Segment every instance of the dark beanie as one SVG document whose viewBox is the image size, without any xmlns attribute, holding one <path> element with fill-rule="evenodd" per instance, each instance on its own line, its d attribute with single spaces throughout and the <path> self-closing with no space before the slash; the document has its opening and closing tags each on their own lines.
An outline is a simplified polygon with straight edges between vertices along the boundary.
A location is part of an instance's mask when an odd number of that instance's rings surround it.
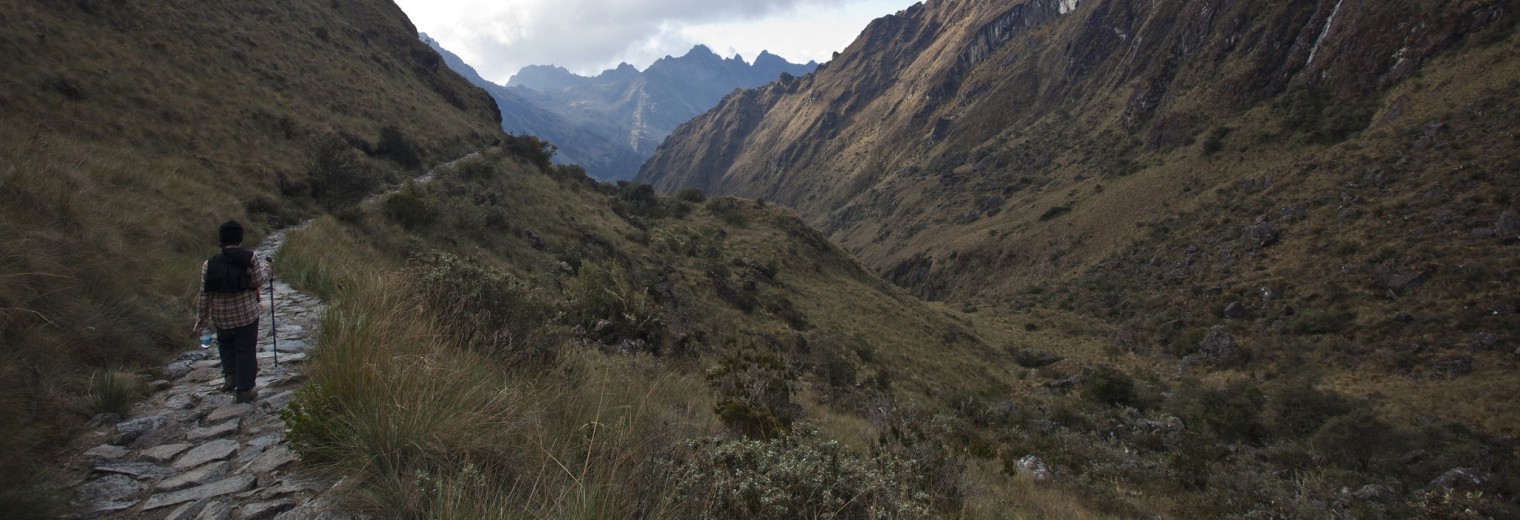
<svg viewBox="0 0 1520 520">
<path fill-rule="evenodd" d="M 224 246 L 241 244 L 244 234 L 244 230 L 241 224 L 234 220 L 230 220 L 220 226 L 219 233 L 220 245 Z"/>
</svg>

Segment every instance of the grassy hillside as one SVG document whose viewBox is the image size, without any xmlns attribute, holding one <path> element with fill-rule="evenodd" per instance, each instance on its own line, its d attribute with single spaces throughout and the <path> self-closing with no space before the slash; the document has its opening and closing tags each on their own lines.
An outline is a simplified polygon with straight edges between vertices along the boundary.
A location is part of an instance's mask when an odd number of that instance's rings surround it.
<svg viewBox="0 0 1520 520">
<path fill-rule="evenodd" d="M 489 144 L 499 136 L 493 102 L 447 70 L 415 37 L 415 31 L 399 10 L 385 2 L 243 2 L 233 6 L 190 2 L 153 6 L 108 1 L 40 2 L 0 1 L 0 45 L 7 57 L 0 61 L 0 173 L 0 341 L 6 354 L 0 361 L 0 416 L 0 516 L 28 517 L 54 511 L 43 470 L 34 465 L 96 412 L 124 411 L 148 367 L 188 344 L 195 271 L 200 258 L 214 250 L 216 225 L 232 217 L 250 225 L 250 243 L 274 226 L 348 204 L 385 180 L 407 178 L 426 165 Z"/>
<path fill-rule="evenodd" d="M 785 210 L 758 202 L 688 193 L 658 198 L 648 186 L 594 184 L 575 167 L 550 166 L 539 141 L 510 139 L 508 144 L 340 219 L 325 218 L 293 236 L 279 262 L 308 286 L 330 295 L 336 303 L 324 324 L 312 381 L 290 421 L 307 459 L 352 476 L 355 507 L 400 516 L 697 516 L 756 517 L 836 511 L 851 518 L 886 513 L 910 517 L 1047 508 L 1083 512 L 1058 490 L 1041 490 L 960 455 L 962 428 L 933 422 L 946 397 L 1009 390 L 1013 354 L 988 345 L 955 314 L 922 303 L 876 278 Z M 432 410 L 405 414 L 406 426 L 375 422 L 383 410 Z M 1010 504 L 1009 497 L 1050 495 L 1038 504 Z"/>
</svg>

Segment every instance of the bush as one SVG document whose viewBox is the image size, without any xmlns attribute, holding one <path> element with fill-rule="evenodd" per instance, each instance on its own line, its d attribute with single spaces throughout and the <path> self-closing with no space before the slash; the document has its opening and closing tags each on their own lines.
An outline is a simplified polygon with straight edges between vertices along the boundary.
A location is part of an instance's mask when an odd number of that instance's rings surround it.
<svg viewBox="0 0 1520 520">
<path fill-rule="evenodd" d="M 680 456 L 657 461 L 672 489 L 663 499 L 662 509 L 671 517 L 700 518 L 927 518 L 933 516 L 929 494 L 923 491 L 928 481 L 917 463 L 884 451 L 868 457 L 850 451 L 836 441 L 820 439 L 816 434 L 806 433 L 767 441 L 710 439 L 687 442 Z"/>
<path fill-rule="evenodd" d="M 791 401 L 797 382 L 796 376 L 781 358 L 773 354 L 741 352 L 725 356 L 716 367 L 707 372 L 707 380 L 717 395 L 715 411 L 722 422 L 738 434 L 761 439 L 777 438 L 789 432 L 793 421 L 800 413 L 800 407 Z"/>
<path fill-rule="evenodd" d="M 527 283 L 510 275 L 487 267 L 472 259 L 436 252 L 418 258 L 408 272 L 418 296 L 456 347 L 474 350 L 514 363 L 530 360 L 547 361 L 553 358 L 551 321 L 555 315 L 555 307 Z"/>
<path fill-rule="evenodd" d="M 1363 409 L 1328 420 L 1311 438 L 1311 444 L 1316 453 L 1337 464 L 1365 471 L 1369 470 L 1375 458 L 1385 454 L 1400 452 L 1403 445 L 1402 435 L 1390 425 L 1382 421 L 1371 410 Z"/>
<path fill-rule="evenodd" d="M 1259 418 L 1266 400 L 1264 393 L 1248 382 L 1236 382 L 1217 389 L 1204 386 L 1193 380 L 1177 391 L 1167 403 L 1172 413 L 1183 419 L 1190 429 L 1199 428 L 1222 441 L 1260 441 L 1264 436 L 1265 432 Z"/>
<path fill-rule="evenodd" d="M 331 135 L 320 139 L 308 157 L 308 176 L 313 198 L 330 211 L 356 205 L 379 186 L 379 178 L 363 167 L 355 150 L 341 138 Z"/>
<path fill-rule="evenodd" d="M 1083 383 L 1083 396 L 1089 400 L 1104 404 L 1124 406 L 1136 406 L 1139 402 L 1135 391 L 1133 379 L 1127 373 L 1108 366 L 1100 366 Z"/>
<path fill-rule="evenodd" d="M 421 168 L 422 160 L 414 146 L 402 133 L 399 129 L 393 126 L 387 126 L 381 129 L 378 143 L 375 150 L 376 155 L 384 156 L 401 166 L 412 169 Z"/>
<path fill-rule="evenodd" d="M 693 187 L 686 187 L 676 192 L 675 197 L 680 200 L 691 203 L 700 203 L 704 202 L 706 198 L 704 194 L 700 189 Z"/>
<path fill-rule="evenodd" d="M 1267 402 L 1264 412 L 1266 422 L 1278 435 L 1297 438 L 1309 435 L 1319 429 L 1330 419 L 1350 412 L 1354 405 L 1333 391 L 1329 392 L 1316 389 L 1312 378 L 1297 378 L 1271 390 L 1267 396 Z"/>
<path fill-rule="evenodd" d="M 570 322 L 586 328 L 596 338 L 605 342 L 636 338 L 658 346 L 665 339 L 665 328 L 657 303 L 648 290 L 649 284 L 643 282 L 634 271 L 619 264 L 613 264 L 607 268 L 588 263 L 581 266 L 576 275 L 568 282 L 565 309 Z"/>
<path fill-rule="evenodd" d="M 436 221 L 439 215 L 439 211 L 433 199 L 422 194 L 410 186 L 385 198 L 382 209 L 385 216 L 409 230 L 420 228 L 431 224 Z"/>
</svg>

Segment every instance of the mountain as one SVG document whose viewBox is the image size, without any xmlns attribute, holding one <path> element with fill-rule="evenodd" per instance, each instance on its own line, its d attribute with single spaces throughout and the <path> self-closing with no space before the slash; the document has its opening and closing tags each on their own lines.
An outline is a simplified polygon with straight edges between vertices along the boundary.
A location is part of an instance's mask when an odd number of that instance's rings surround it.
<svg viewBox="0 0 1520 520">
<path fill-rule="evenodd" d="M 665 191 L 692 186 L 710 193 L 762 197 L 789 205 L 882 274 L 925 297 L 1009 301 L 1039 287 L 1134 267 L 1134 261 L 1216 271 L 1206 284 L 1221 300 L 1250 299 L 1227 272 L 1249 266 L 1264 285 L 1277 278 L 1304 297 L 1323 292 L 1300 275 L 1339 282 L 1377 300 L 1376 272 L 1422 272 L 1475 257 L 1502 271 L 1512 264 L 1499 241 L 1469 238 L 1469 230 L 1501 227 L 1515 211 L 1512 142 L 1502 131 L 1512 114 L 1492 104 L 1517 88 L 1506 78 L 1515 61 L 1505 57 L 1515 13 L 1500 2 L 1241 2 L 1190 10 L 1176 4 L 1111 0 L 1073 4 L 1043 0 L 1027 2 L 932 2 L 874 21 L 840 57 L 811 75 L 728 96 L 717 108 L 678 128 L 635 177 Z M 1336 272 L 1319 257 L 1332 231 L 1342 240 L 1431 253 L 1346 254 L 1357 274 Z M 1452 170 L 1475 171 L 1470 182 L 1450 184 Z M 1239 237 L 1266 231 L 1273 238 L 1251 245 Z M 1430 226 L 1418 234 L 1401 228 L 1414 220 Z M 1456 272 L 1430 276 L 1464 285 Z M 1434 153 L 1450 145 L 1462 153 Z"/>
<path fill-rule="evenodd" d="M 687 187 L 787 204 L 884 277 L 927 298 L 1016 313 L 1077 313 L 1111 351 L 1236 373 L 1323 373 L 1347 393 L 1368 396 L 1391 417 L 1444 417 L 1496 434 L 1515 431 L 1520 412 L 1475 389 L 1479 381 L 1518 391 L 1520 382 L 1505 366 L 1520 346 L 1520 304 L 1508 286 L 1520 267 L 1520 145 L 1512 129 L 1520 114 L 1510 100 L 1520 95 L 1516 8 L 1504 1 L 1313 1 L 1158 2 L 1125 0 L 996 2 L 945 0 L 922 4 L 874 21 L 848 49 L 813 74 L 738 93 L 674 131 L 634 178 L 667 192 Z"/>
<path fill-rule="evenodd" d="M 722 58 L 700 44 L 683 56 L 662 58 L 642 72 L 625 62 L 594 77 L 578 76 L 559 66 L 539 65 L 524 67 L 503 86 L 490 83 L 432 39 L 423 34 L 423 40 L 444 56 L 445 62 L 473 83 L 491 93 L 503 110 L 503 128 L 512 133 L 537 135 L 558 146 L 558 162 L 583 166 L 591 176 L 604 180 L 628 179 L 674 127 L 712 107 L 732 90 L 756 87 L 780 78 L 805 75 L 816 67 L 816 63 L 797 65 L 764 51 L 750 64 L 740 57 Z"/>
<path fill-rule="evenodd" d="M 493 83 L 480 76 L 477 71 L 455 54 L 442 47 L 437 41 L 422 33 L 419 38 L 442 57 L 445 64 L 471 84 L 486 91 L 496 102 L 501 118 L 501 127 L 506 131 L 521 135 L 541 136 L 558 145 L 557 162 L 569 164 L 598 164 L 641 162 L 642 157 L 614 144 L 616 129 L 602 121 L 570 120 L 549 109 L 537 99 L 533 91 L 507 88 Z"/>
</svg>

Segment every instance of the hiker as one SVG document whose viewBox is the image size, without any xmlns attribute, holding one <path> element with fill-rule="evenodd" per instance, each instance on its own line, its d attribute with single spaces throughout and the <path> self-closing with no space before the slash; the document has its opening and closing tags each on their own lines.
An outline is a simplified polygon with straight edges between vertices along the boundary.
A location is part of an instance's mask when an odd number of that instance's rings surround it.
<svg viewBox="0 0 1520 520">
<path fill-rule="evenodd" d="M 198 336 L 208 326 L 215 326 L 224 381 L 222 392 L 235 392 L 236 401 L 240 403 L 252 402 L 259 395 L 255 385 L 258 368 L 256 356 L 260 298 L 259 288 L 271 278 L 272 262 L 260 263 L 253 252 L 241 247 L 244 231 L 240 223 L 231 219 L 219 227 L 219 241 L 222 251 L 203 263 L 201 291 L 198 296 L 198 316 L 193 330 Z"/>
</svg>

